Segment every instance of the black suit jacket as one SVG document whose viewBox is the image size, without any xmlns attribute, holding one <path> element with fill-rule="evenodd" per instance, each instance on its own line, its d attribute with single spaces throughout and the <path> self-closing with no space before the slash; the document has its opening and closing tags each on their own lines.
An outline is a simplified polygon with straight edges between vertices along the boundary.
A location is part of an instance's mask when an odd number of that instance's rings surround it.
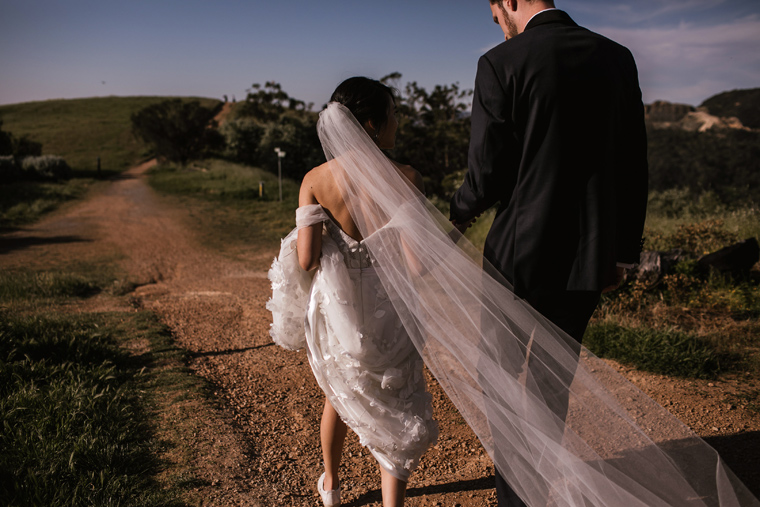
<svg viewBox="0 0 760 507">
<path fill-rule="evenodd" d="M 451 200 L 451 219 L 463 222 L 500 203 L 485 245 L 484 256 L 514 284 L 516 294 L 524 297 L 555 290 L 600 290 L 614 281 L 616 262 L 637 263 L 639 257 L 647 197 L 646 137 L 641 96 L 635 62 L 627 48 L 577 25 L 564 11 L 552 10 L 536 15 L 521 34 L 495 47 L 479 59 L 472 111 L 472 130 L 467 173 L 464 183 Z"/>
</svg>

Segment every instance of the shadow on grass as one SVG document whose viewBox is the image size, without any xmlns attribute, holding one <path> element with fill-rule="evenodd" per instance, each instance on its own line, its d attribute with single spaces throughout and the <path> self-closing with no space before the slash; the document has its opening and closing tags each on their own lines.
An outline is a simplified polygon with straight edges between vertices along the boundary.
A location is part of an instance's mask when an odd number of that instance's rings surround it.
<svg viewBox="0 0 760 507">
<path fill-rule="evenodd" d="M 0 254 L 4 254 L 16 250 L 20 250 L 35 246 L 44 245 L 69 243 L 88 242 L 92 240 L 76 236 L 63 235 L 65 236 L 42 237 L 38 236 L 12 237 L 0 237 Z"/>
</svg>

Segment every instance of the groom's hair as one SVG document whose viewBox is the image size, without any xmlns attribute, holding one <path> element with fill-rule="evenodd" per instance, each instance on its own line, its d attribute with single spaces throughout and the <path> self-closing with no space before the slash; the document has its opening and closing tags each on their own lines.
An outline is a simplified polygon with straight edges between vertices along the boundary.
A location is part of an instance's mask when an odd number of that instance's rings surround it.
<svg viewBox="0 0 760 507">
<path fill-rule="evenodd" d="M 381 129 L 388 121 L 389 99 L 395 102 L 393 89 L 376 80 L 364 77 L 352 77 L 342 82 L 332 94 L 330 101 L 340 103 L 350 110 L 353 115 L 362 126 L 369 120 L 376 129 Z"/>
</svg>

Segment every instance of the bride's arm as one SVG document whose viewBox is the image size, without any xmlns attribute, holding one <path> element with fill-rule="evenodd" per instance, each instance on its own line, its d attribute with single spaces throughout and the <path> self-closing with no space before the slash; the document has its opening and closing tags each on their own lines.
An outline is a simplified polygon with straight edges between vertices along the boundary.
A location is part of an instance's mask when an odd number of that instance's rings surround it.
<svg viewBox="0 0 760 507">
<path fill-rule="evenodd" d="M 400 239 L 403 251 L 407 261 L 407 265 L 411 270 L 412 273 L 418 276 L 423 276 L 425 271 L 420 263 L 418 258 L 411 247 L 407 243 L 402 235 Z M 424 197 L 424 182 L 421 174 L 410 166 L 404 166 L 394 162 L 401 172 L 411 185 L 421 192 Z"/>
<path fill-rule="evenodd" d="M 322 233 L 323 224 L 321 222 L 299 229 L 297 237 L 297 251 L 299 263 L 302 268 L 307 271 L 314 269 L 318 266 L 321 253 Z M 299 194 L 299 207 L 314 204 L 319 204 L 314 195 L 313 190 L 313 179 L 310 172 L 304 177 Z"/>
</svg>

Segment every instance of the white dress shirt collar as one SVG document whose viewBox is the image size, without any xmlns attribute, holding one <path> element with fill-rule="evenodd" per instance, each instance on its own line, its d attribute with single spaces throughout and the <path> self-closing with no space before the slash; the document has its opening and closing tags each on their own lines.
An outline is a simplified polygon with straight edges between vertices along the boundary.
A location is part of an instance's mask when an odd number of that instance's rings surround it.
<svg viewBox="0 0 760 507">
<path fill-rule="evenodd" d="M 526 25 L 530 23 L 535 16 L 544 12 L 554 10 L 560 10 L 557 8 L 548 8 L 538 12 L 531 17 Z"/>
</svg>

